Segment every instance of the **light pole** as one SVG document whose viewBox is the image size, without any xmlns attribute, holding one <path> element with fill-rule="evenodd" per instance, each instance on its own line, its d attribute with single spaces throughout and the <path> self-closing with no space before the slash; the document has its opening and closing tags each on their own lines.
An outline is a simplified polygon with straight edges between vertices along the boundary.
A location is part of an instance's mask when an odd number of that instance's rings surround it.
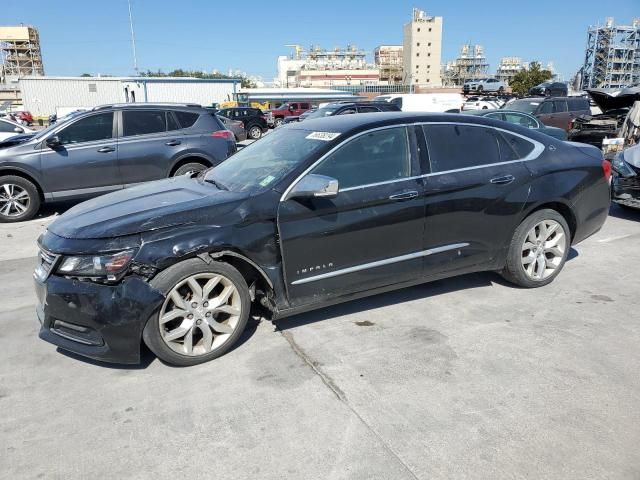
<svg viewBox="0 0 640 480">
<path fill-rule="evenodd" d="M 128 7 L 130 27 L 133 57 L 134 69 L 136 75 L 139 73 L 137 61 L 137 57 L 135 40 L 135 36 L 134 32 L 132 15 L 131 0 L 127 0 L 128 2 Z"/>
</svg>

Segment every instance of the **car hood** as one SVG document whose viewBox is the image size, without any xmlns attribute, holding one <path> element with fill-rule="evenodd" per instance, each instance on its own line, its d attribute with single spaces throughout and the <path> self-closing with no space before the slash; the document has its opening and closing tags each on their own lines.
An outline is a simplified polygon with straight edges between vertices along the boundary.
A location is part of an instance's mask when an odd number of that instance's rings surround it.
<svg viewBox="0 0 640 480">
<path fill-rule="evenodd" d="M 111 238 L 136 234 L 169 227 L 191 224 L 208 224 L 215 222 L 215 218 L 234 209 L 240 202 L 248 197 L 248 193 L 239 193 L 222 190 L 211 184 L 185 176 L 147 183 L 99 197 L 80 204 L 67 211 L 49 226 L 49 232 L 65 238 L 82 239 Z"/>
<path fill-rule="evenodd" d="M 630 107 L 632 106 L 634 102 L 640 100 L 640 87 L 628 87 L 630 88 L 616 89 L 590 89 L 586 90 L 589 95 L 598 106 L 604 112 L 615 109 Z"/>
</svg>

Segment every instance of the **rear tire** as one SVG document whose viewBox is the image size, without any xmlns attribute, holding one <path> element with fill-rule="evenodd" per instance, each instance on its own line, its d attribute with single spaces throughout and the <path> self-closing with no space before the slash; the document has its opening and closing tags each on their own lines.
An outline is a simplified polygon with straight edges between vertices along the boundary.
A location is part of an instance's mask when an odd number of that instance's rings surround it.
<svg viewBox="0 0 640 480">
<path fill-rule="evenodd" d="M 248 137 L 254 140 L 257 140 L 261 138 L 262 134 L 262 128 L 258 125 L 254 125 L 249 128 L 248 133 Z"/>
<path fill-rule="evenodd" d="M 505 279 L 519 286 L 526 288 L 534 288 L 546 285 L 553 281 L 562 269 L 566 261 L 570 248 L 570 230 L 564 217 L 554 210 L 544 209 L 535 212 L 528 217 L 516 228 L 508 250 L 505 269 L 500 273 Z"/>
<path fill-rule="evenodd" d="M 11 176 L 0 177 L 0 222 L 4 223 L 8 223 L 24 221 L 32 219 L 38 212 L 40 208 L 41 202 L 40 196 L 36 186 L 30 181 L 22 177 L 9 175 Z"/>
<path fill-rule="evenodd" d="M 166 299 L 160 311 L 148 320 L 143 331 L 143 340 L 150 350 L 159 358 L 166 363 L 177 366 L 192 366 L 212 360 L 226 353 L 241 336 L 246 326 L 250 311 L 251 301 L 248 287 L 245 280 L 237 269 L 225 263 L 219 262 L 206 263 L 197 257 L 176 264 L 161 272 L 151 280 L 150 284 L 165 295 Z"/>
<path fill-rule="evenodd" d="M 174 172 L 172 176 L 175 177 L 190 174 L 198 173 L 207 169 L 208 167 L 201 163 L 195 162 L 191 162 L 181 166 Z"/>
</svg>

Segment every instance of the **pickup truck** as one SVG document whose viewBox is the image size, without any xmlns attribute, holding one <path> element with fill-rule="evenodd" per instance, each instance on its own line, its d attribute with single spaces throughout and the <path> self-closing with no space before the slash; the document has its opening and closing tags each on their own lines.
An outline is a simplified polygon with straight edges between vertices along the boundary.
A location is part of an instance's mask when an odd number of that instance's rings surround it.
<svg viewBox="0 0 640 480">
<path fill-rule="evenodd" d="M 269 110 L 272 116 L 273 126 L 276 127 L 280 126 L 284 121 L 284 117 L 294 116 L 298 117 L 303 113 L 311 108 L 311 104 L 308 102 L 289 102 L 291 103 L 286 103 L 275 109 Z"/>
</svg>

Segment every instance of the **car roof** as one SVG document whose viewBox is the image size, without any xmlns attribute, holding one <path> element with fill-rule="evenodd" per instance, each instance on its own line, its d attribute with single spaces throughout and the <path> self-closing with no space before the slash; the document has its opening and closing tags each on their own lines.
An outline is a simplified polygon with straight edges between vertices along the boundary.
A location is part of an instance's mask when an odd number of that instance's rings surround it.
<svg viewBox="0 0 640 480">
<path fill-rule="evenodd" d="M 309 131 L 317 131 L 339 133 L 353 133 L 362 130 L 399 124 L 407 124 L 423 122 L 435 122 L 476 123 L 480 125 L 496 126 L 504 129 L 507 123 L 489 118 L 474 116 L 463 117 L 458 113 L 426 113 L 404 112 L 379 112 L 375 113 L 366 113 L 355 115 L 342 115 L 313 119 L 308 119 L 301 123 L 288 124 L 285 128 Z"/>
<path fill-rule="evenodd" d="M 173 109 L 190 110 L 203 112 L 207 112 L 207 108 L 203 107 L 199 104 L 191 103 L 151 102 L 137 102 L 133 103 L 118 103 L 101 105 L 97 106 L 87 112 L 104 110 L 119 109 L 165 109 L 169 108 Z"/>
</svg>

